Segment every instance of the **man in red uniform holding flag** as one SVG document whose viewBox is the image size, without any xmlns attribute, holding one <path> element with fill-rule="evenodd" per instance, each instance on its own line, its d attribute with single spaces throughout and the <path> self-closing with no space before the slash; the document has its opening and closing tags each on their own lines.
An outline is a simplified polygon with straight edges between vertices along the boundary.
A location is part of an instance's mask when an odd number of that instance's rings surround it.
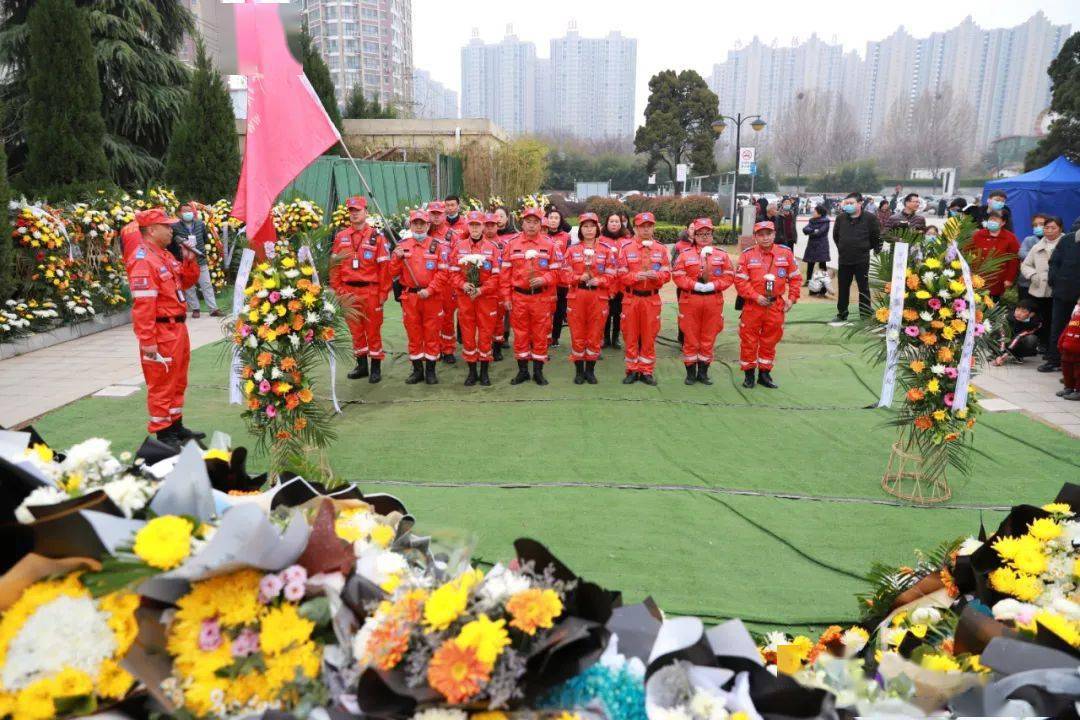
<svg viewBox="0 0 1080 720">
<path fill-rule="evenodd" d="M 734 281 L 734 267 L 727 253 L 713 245 L 713 224 L 710 218 L 699 218 L 689 226 L 689 235 L 695 244 L 683 250 L 675 259 L 672 275 L 675 283 L 681 292 L 679 298 L 679 324 L 683 334 L 683 359 L 686 370 L 685 384 L 691 385 L 697 382 L 708 385 L 713 384 L 708 375 L 716 338 L 723 328 L 723 293 Z"/>
<path fill-rule="evenodd" d="M 638 381 L 655 386 L 655 341 L 660 329 L 662 304 L 659 295 L 660 288 L 670 280 L 670 261 L 666 249 L 652 238 L 656 218 L 649 211 L 635 215 L 635 237 L 621 248 L 618 273 L 625 292 L 622 313 L 622 333 L 624 337 L 626 374 L 623 384 L 631 384 Z"/>
<path fill-rule="evenodd" d="M 552 240 L 540 232 L 543 213 L 538 207 L 528 207 L 522 210 L 522 232 L 512 238 L 503 254 L 501 284 L 504 303 L 510 313 L 511 325 L 513 329 L 513 346 L 518 365 L 518 373 L 510 382 L 515 385 L 528 381 L 530 377 L 528 368 L 530 357 L 533 362 L 532 379 L 539 385 L 548 385 L 542 368 L 548 359 L 547 353 L 554 307 L 552 300 L 562 261 Z"/>
<path fill-rule="evenodd" d="M 793 252 L 787 247 L 774 244 L 775 230 L 772 222 L 765 221 L 754 224 L 755 247 L 747 249 L 740 257 L 735 277 L 736 288 L 745 303 L 740 324 L 740 363 L 745 375 L 743 386 L 751 389 L 755 384 L 755 368 L 757 372 L 757 382 L 771 390 L 778 387 L 771 377 L 777 346 L 782 337 L 785 314 L 800 299 L 801 277 Z"/>
<path fill-rule="evenodd" d="M 351 226 L 335 234 L 332 251 L 332 263 L 329 274 L 330 287 L 353 307 L 347 319 L 357 366 L 347 374 L 350 379 L 368 377 L 371 384 L 381 381 L 381 363 L 385 356 L 382 345 L 381 332 L 384 305 L 390 285 L 388 268 L 389 252 L 386 239 L 367 223 L 366 197 L 354 196 L 346 201 Z M 371 361 L 370 375 L 368 365 L 369 357 Z"/>
<path fill-rule="evenodd" d="M 455 353 L 457 340 L 455 321 L 455 316 L 457 308 L 457 293 L 452 287 L 446 287 L 443 291 L 443 314 L 440 332 L 440 355 L 443 362 L 451 365 L 456 363 Z M 446 207 L 444 203 L 439 201 L 434 201 L 428 204 L 427 210 L 431 225 L 429 232 L 430 236 L 445 244 L 448 253 L 457 234 L 446 221 Z"/>
<path fill-rule="evenodd" d="M 168 248 L 172 242 L 172 225 L 179 222 L 159 207 L 135 213 L 140 238 L 130 237 L 130 252 L 125 259 L 132 300 L 132 323 L 139 345 L 143 375 L 147 383 L 148 431 L 157 434 L 157 439 L 177 449 L 187 440 L 204 438 L 205 434 L 184 428 L 182 419 L 190 356 L 190 342 L 186 324 L 187 309 L 184 291 L 195 283 L 200 272 L 194 254 L 188 249 L 180 245 L 181 261 Z"/>
<path fill-rule="evenodd" d="M 501 298 L 499 283 L 501 268 L 501 257 L 497 244 L 483 236 L 484 212 L 471 211 L 466 215 L 467 235 L 454 240 L 449 265 L 451 284 L 456 290 L 458 299 L 458 320 L 462 335 L 463 356 L 469 368 L 464 385 L 473 386 L 479 381 L 482 386 L 490 386 L 489 365 L 492 359 L 492 345 L 497 308 Z M 476 370 L 479 362 L 479 376 Z"/>
<path fill-rule="evenodd" d="M 448 283 L 448 271 L 449 249 L 447 244 L 427 234 L 430 226 L 427 213 L 413 210 L 409 219 L 410 237 L 398 244 L 390 258 L 390 280 L 399 279 L 402 287 L 401 302 L 404 324 L 408 340 L 408 350 L 413 369 L 405 384 L 416 384 L 424 380 L 427 384 L 437 384 L 436 363 L 439 353 L 439 331 L 442 323 L 443 293 Z"/>
</svg>

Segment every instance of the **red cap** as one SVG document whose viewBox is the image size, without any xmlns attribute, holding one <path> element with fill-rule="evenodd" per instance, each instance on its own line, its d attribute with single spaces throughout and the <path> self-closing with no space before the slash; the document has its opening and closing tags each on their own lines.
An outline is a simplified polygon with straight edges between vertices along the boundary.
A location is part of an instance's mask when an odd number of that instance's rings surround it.
<svg viewBox="0 0 1080 720">
<path fill-rule="evenodd" d="M 432 213 L 436 212 L 441 213 L 445 213 L 445 204 L 441 201 L 433 201 L 428 204 L 427 209 L 428 213 Z"/>
<path fill-rule="evenodd" d="M 596 223 L 599 227 L 600 223 L 597 214 L 591 212 L 587 212 L 579 215 L 579 226 L 584 223 L 590 221 Z"/>
<path fill-rule="evenodd" d="M 543 219 L 543 211 L 538 207 L 524 207 L 521 212 L 521 216 L 522 220 L 527 217 L 535 217 L 539 219 Z"/>
<path fill-rule="evenodd" d="M 467 224 L 474 224 L 472 223 L 483 224 L 485 221 L 485 214 L 479 211 L 474 210 L 469 212 L 466 216 L 466 220 Z"/>
<path fill-rule="evenodd" d="M 753 229 L 755 233 L 762 230 L 775 231 L 774 224 L 770 221 L 762 221 L 755 224 Z"/>
<path fill-rule="evenodd" d="M 486 213 L 484 216 L 484 224 L 496 224 L 497 226 L 498 221 L 495 213 Z"/>
<path fill-rule="evenodd" d="M 699 218 L 693 221 L 690 228 L 691 234 L 695 234 L 698 230 L 705 229 L 713 230 L 713 225 L 711 219 L 706 217 L 707 218 Z"/>
<path fill-rule="evenodd" d="M 634 225 L 655 224 L 656 222 L 654 214 L 650 212 L 643 212 L 637 214 L 634 218 Z"/>
<path fill-rule="evenodd" d="M 409 216 L 409 223 L 418 220 L 422 221 L 426 223 L 430 223 L 430 219 L 427 213 L 423 211 L 419 210 L 413 210 Z"/>
<path fill-rule="evenodd" d="M 158 224 L 172 225 L 180 221 L 176 218 L 168 215 L 163 208 L 159 207 L 141 211 L 135 213 L 135 219 L 140 227 L 147 227 Z"/>
<path fill-rule="evenodd" d="M 366 210 L 367 204 L 366 198 L 359 196 L 353 196 L 348 198 L 345 204 L 347 209 L 357 209 Z"/>
</svg>

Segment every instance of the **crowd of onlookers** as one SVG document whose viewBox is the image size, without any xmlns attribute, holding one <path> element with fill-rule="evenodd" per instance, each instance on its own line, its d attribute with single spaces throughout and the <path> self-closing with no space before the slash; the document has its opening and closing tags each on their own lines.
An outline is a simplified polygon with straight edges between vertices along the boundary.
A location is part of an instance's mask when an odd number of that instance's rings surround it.
<svg viewBox="0 0 1080 720">
<path fill-rule="evenodd" d="M 1038 372 L 1062 372 L 1064 386 L 1057 396 L 1080 401 L 1080 254 L 1080 218 L 1067 228 L 1063 218 L 1045 213 L 1034 214 L 1031 228 L 1014 229 L 1005 191 L 993 191 L 984 204 L 957 197 L 938 206 L 939 215 L 950 217 L 966 215 L 979 224 L 971 240 L 970 252 L 993 261 L 994 270 L 986 275 L 991 297 L 1009 304 L 1011 332 L 1002 334 L 1001 352 L 993 361 L 996 366 L 1042 356 Z M 891 200 L 866 197 L 853 191 L 837 203 L 823 202 L 807 208 L 805 198 L 789 197 L 771 203 L 762 198 L 750 198 L 756 209 L 756 220 L 771 220 L 776 227 L 776 242 L 794 248 L 797 239 L 796 218 L 803 209 L 810 217 L 801 231 L 808 239 L 801 258 L 807 265 L 805 280 L 811 294 L 824 296 L 833 286 L 826 263 L 831 261 L 830 235 L 837 248 L 836 288 L 837 312 L 834 322 L 846 322 L 852 281 L 858 286 L 860 315 L 870 314 L 869 273 L 871 253 L 880 252 L 885 233 L 898 229 L 909 229 L 935 236 L 940 231 L 918 212 L 924 202 L 916 192 L 900 196 L 899 188 Z"/>
</svg>

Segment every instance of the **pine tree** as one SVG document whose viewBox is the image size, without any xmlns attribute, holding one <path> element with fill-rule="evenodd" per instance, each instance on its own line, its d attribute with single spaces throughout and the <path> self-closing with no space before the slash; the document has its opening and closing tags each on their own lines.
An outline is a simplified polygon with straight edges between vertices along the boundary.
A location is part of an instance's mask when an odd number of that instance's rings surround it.
<svg viewBox="0 0 1080 720">
<path fill-rule="evenodd" d="M 318 96 L 331 120 L 340 132 L 342 128 L 342 119 L 329 69 L 319 52 L 313 45 L 305 24 L 301 36 L 301 49 L 303 70 L 308 80 Z"/>
<path fill-rule="evenodd" d="M 108 164 L 103 149 L 105 126 L 101 113 L 101 96 L 93 50 L 84 12 L 78 9 L 72 0 L 39 0 L 31 10 L 28 19 L 28 101 L 26 112 L 27 161 L 22 180 L 26 189 L 35 195 L 52 201 L 73 198 L 109 184 Z"/>
<path fill-rule="evenodd" d="M 204 44 L 200 38 L 197 42 L 197 58 L 186 105 L 174 129 L 165 162 L 165 180 L 181 197 L 197 199 L 208 204 L 224 197 L 231 197 L 237 186 L 240 163 L 232 104 L 226 84 L 207 56 Z"/>
<path fill-rule="evenodd" d="M 351 119 L 363 119 L 368 117 L 368 110 L 367 103 L 361 84 L 355 84 L 352 89 L 345 107 L 344 118 Z"/>
<path fill-rule="evenodd" d="M 14 244 L 11 234 L 7 209 L 10 193 L 7 178 L 7 170 L 6 155 L 2 141 L 0 141 L 0 304 L 12 297 L 15 291 L 16 283 L 14 273 Z"/>
</svg>

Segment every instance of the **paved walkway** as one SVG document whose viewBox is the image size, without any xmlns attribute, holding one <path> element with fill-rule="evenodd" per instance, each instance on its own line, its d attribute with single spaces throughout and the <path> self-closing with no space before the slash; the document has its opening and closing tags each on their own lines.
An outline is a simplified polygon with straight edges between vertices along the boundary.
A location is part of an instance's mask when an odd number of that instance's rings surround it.
<svg viewBox="0 0 1080 720">
<path fill-rule="evenodd" d="M 1029 358 L 1021 365 L 1011 364 L 1000 367 L 989 367 L 977 375 L 974 382 L 983 391 L 994 398 L 984 398 L 982 405 L 991 412 L 1012 411 L 1021 411 L 1033 417 L 1063 430 L 1074 437 L 1080 437 L 1080 401 L 1067 401 L 1054 395 L 1062 389 L 1061 372 L 1040 373 L 1035 370 L 1042 363 L 1041 358 Z"/>
<path fill-rule="evenodd" d="M 11 427 L 24 424 L 45 413 L 86 396 L 98 393 L 119 396 L 135 393 L 143 383 L 136 339 L 129 324 L 18 356 L 0 362 L 0 426 Z M 193 349 L 216 341 L 223 337 L 219 318 L 210 318 L 205 312 L 199 320 L 188 319 L 188 326 Z"/>
</svg>

